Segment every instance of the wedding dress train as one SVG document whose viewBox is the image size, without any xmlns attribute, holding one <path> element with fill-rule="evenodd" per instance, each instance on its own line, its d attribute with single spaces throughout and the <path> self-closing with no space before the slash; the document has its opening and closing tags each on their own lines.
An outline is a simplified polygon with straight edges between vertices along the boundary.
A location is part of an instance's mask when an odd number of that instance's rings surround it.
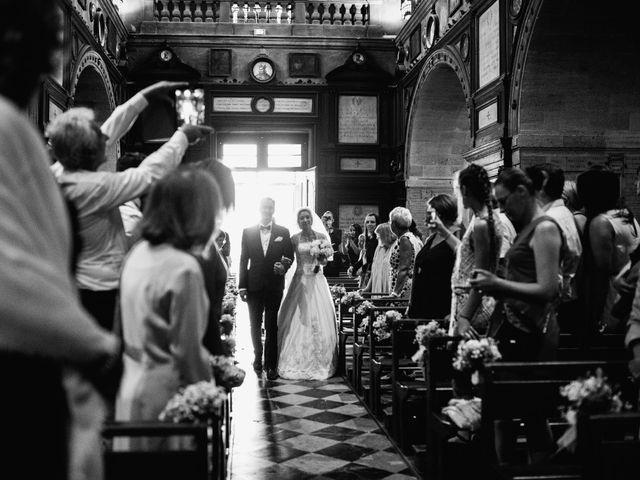
<svg viewBox="0 0 640 480">
<path fill-rule="evenodd" d="M 280 309 L 278 319 L 278 348 L 279 352 L 278 371 L 279 376 L 285 379 L 316 380 L 327 379 L 335 373 L 337 362 L 337 331 L 334 306 L 328 284 L 320 266 L 319 272 L 313 273 L 317 263 L 310 253 L 311 242 L 300 242 L 300 236 L 293 236 L 292 240 L 296 255 L 296 270 Z"/>
</svg>

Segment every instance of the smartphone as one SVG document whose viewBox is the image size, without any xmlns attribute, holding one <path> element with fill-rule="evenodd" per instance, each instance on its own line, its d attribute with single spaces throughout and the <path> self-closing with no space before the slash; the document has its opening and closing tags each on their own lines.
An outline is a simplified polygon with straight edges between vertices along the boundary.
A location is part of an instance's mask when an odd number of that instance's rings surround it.
<svg viewBox="0 0 640 480">
<path fill-rule="evenodd" d="M 205 120 L 204 90 L 201 88 L 188 88 L 186 89 L 177 89 L 175 92 L 175 100 L 177 120 L 177 125 L 180 126 L 186 123 L 196 125 L 203 125 Z"/>
</svg>

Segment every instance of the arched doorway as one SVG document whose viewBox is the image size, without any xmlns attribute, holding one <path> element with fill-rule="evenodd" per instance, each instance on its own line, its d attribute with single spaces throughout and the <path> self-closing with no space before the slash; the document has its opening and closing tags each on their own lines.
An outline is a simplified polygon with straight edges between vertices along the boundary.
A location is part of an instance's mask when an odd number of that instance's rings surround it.
<svg viewBox="0 0 640 480">
<path fill-rule="evenodd" d="M 468 78 L 462 63 L 454 51 L 442 50 L 435 53 L 428 59 L 417 83 L 409 117 L 406 146 L 407 172 L 407 206 L 412 212 L 420 229 L 424 225 L 426 214 L 425 201 L 435 194 L 453 192 L 452 180 L 455 173 L 466 165 L 463 154 L 472 148 L 472 142 L 468 102 Z"/>
<path fill-rule="evenodd" d="M 74 107 L 86 107 L 92 109 L 95 113 L 98 123 L 104 122 L 115 108 L 115 98 L 108 74 L 101 58 L 96 52 L 88 51 L 82 57 L 77 66 L 71 91 Z M 114 171 L 116 161 L 120 153 L 119 142 L 107 151 L 107 162 L 99 169 Z"/>
<path fill-rule="evenodd" d="M 510 123 L 513 139 L 513 161 L 524 166 L 549 161 L 563 168 L 570 178 L 594 164 L 607 163 L 621 173 L 622 186 L 628 200 L 635 200 L 633 175 L 624 175 L 625 171 L 635 170 L 640 158 L 640 76 L 637 64 L 640 59 L 640 46 L 631 15 L 620 15 L 619 11 L 602 9 L 594 2 L 560 2 L 549 0 L 537 0 L 530 3 L 521 26 L 511 90 L 512 108 Z"/>
</svg>

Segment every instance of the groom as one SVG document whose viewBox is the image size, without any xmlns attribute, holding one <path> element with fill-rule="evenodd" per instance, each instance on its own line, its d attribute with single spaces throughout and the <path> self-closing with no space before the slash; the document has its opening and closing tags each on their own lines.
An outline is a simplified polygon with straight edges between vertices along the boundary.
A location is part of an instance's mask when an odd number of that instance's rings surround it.
<svg viewBox="0 0 640 480">
<path fill-rule="evenodd" d="M 263 366 L 263 348 L 261 334 L 263 315 L 265 324 L 264 366 L 267 371 L 267 379 L 272 380 L 277 379 L 277 316 L 284 289 L 284 275 L 292 263 L 293 249 L 288 229 L 275 224 L 273 217 L 276 202 L 270 198 L 261 199 L 260 208 L 261 224 L 243 229 L 239 270 L 239 290 L 240 298 L 248 303 L 252 341 L 254 349 L 254 360 L 253 367 L 256 373 L 261 373 Z"/>
</svg>

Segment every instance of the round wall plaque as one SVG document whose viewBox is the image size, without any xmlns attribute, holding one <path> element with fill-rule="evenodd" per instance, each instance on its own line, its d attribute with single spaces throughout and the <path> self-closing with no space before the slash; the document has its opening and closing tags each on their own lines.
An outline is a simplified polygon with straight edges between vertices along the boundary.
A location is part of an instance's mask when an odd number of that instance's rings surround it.
<svg viewBox="0 0 640 480">
<path fill-rule="evenodd" d="M 275 68 L 273 62 L 268 58 L 264 57 L 260 57 L 253 61 L 250 67 L 250 75 L 255 82 L 263 83 L 267 83 L 275 78 Z"/>
<path fill-rule="evenodd" d="M 274 107 L 274 100 L 270 97 L 263 96 L 253 97 L 252 104 L 252 108 L 254 112 L 261 113 L 269 113 L 273 111 Z"/>
<path fill-rule="evenodd" d="M 437 15 L 432 15 L 427 19 L 426 32 L 426 38 L 425 42 L 427 48 L 431 48 L 433 46 L 439 35 L 439 21 Z"/>
<path fill-rule="evenodd" d="M 469 54 L 469 35 L 466 33 L 464 33 L 460 41 L 460 53 L 463 61 L 467 61 Z"/>
</svg>

